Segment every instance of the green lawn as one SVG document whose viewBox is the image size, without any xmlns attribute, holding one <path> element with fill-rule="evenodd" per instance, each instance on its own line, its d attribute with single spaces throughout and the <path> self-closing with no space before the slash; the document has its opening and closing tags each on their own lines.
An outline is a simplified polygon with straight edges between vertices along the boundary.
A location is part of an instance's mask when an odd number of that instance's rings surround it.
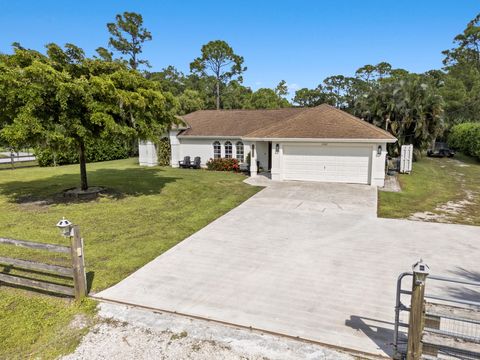
<svg viewBox="0 0 480 360">
<path fill-rule="evenodd" d="M 25 168 L 30 167 L 34 167 L 38 166 L 38 162 L 35 160 L 33 161 L 29 161 L 19 162 L 15 163 L 15 169 Z M 10 170 L 12 169 L 11 162 L 7 162 L 9 163 L 1 163 L 0 166 L 0 170 Z"/>
<path fill-rule="evenodd" d="M 0 289 L 0 324 L 2 324 L 2 331 L 0 331 L 0 359 L 53 359 L 63 354 L 73 351 L 95 320 L 94 316 L 96 304 L 94 301 L 87 299 L 80 304 L 70 303 L 62 299 L 52 297 L 42 296 L 17 289 Z"/>
<path fill-rule="evenodd" d="M 427 212 L 433 214 L 430 221 L 435 221 L 475 225 L 480 225 L 480 162 L 459 153 L 454 159 L 425 157 L 414 163 L 413 170 L 410 175 L 404 174 L 398 175 L 403 192 L 397 193 L 379 192 L 379 216 L 393 218 L 407 218 L 418 212 L 423 213 Z"/>
<path fill-rule="evenodd" d="M 35 241 L 63 244 L 67 241 L 58 235 L 54 224 L 63 216 L 80 226 L 85 243 L 85 262 L 92 291 L 96 292 L 114 284 L 204 226 L 255 194 L 260 189 L 243 183 L 244 176 L 240 174 L 166 168 L 141 168 L 136 163 L 136 158 L 88 165 L 90 185 L 106 186 L 111 190 L 97 201 L 66 203 L 58 194 L 65 189 L 77 186 L 79 181 L 78 166 L 66 166 L 54 168 L 34 168 L 0 171 L 0 236 Z M 82 332 L 65 326 L 76 314 L 83 313 L 91 317 L 92 312 L 90 304 L 75 305 L 66 300 L 53 298 L 3 286 L 0 290 L 0 318 L 2 325 L 0 336 L 0 356 L 25 358 L 39 356 L 47 358 L 72 349 Z M 11 256 L 35 260 L 42 260 L 60 264 L 68 263 L 68 258 L 59 255 L 52 258 L 52 254 L 4 246 L 0 247 L 0 256 Z M 33 320 L 31 314 L 37 310 L 48 319 L 46 324 Z M 58 341 L 64 335 L 56 330 L 61 329 L 70 335 L 65 337 L 72 340 Z M 47 345 L 53 349 L 47 353 L 42 352 Z"/>
</svg>

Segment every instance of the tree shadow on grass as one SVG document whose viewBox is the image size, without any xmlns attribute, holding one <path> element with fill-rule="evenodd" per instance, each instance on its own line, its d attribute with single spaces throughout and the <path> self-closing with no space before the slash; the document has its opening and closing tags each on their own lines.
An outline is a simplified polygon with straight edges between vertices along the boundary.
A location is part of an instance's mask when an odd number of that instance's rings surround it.
<svg viewBox="0 0 480 360">
<path fill-rule="evenodd" d="M 164 170 L 157 168 L 139 168 L 117 169 L 104 169 L 92 170 L 88 172 L 89 185 L 102 187 L 106 189 L 98 196 L 116 199 L 120 199 L 127 196 L 134 196 L 160 194 L 166 184 L 177 181 L 179 178 L 175 177 L 163 176 Z M 67 189 L 79 186 L 79 174 L 73 173 L 69 174 L 54 175 L 50 177 L 36 180 L 18 181 L 19 180 L 0 183 L 0 194 L 5 196 L 13 203 L 38 206 L 62 203 L 93 201 L 97 199 L 74 199 L 64 197 L 63 192 Z"/>
</svg>

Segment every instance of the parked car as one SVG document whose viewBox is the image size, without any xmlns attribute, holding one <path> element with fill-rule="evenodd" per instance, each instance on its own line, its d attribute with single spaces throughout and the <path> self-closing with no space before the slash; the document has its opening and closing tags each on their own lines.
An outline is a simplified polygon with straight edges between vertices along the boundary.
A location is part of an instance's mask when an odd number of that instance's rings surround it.
<svg viewBox="0 0 480 360">
<path fill-rule="evenodd" d="M 455 154 L 455 151 L 449 148 L 447 144 L 443 142 L 436 142 L 434 148 L 432 149 L 427 150 L 427 156 L 432 157 L 437 157 L 441 158 L 446 157 L 452 158 Z"/>
</svg>

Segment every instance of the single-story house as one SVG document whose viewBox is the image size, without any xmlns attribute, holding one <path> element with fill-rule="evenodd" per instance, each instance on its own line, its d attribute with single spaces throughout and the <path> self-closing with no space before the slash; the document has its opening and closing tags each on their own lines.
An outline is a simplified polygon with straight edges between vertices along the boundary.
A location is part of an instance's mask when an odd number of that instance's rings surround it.
<svg viewBox="0 0 480 360">
<path fill-rule="evenodd" d="M 241 163 L 245 162 L 249 153 L 251 157 L 250 176 L 257 176 L 257 171 L 270 173 L 272 181 L 294 180 L 369 184 L 375 186 L 383 186 L 385 175 L 386 144 L 397 142 L 396 138 L 382 129 L 334 107 L 325 104 L 312 108 L 287 108 L 271 110 L 199 110 L 181 117 L 185 126 L 175 127 L 168 132 L 171 146 L 171 166 L 176 167 L 185 156 L 200 157 L 202 166 L 211 158 L 236 158 Z"/>
</svg>

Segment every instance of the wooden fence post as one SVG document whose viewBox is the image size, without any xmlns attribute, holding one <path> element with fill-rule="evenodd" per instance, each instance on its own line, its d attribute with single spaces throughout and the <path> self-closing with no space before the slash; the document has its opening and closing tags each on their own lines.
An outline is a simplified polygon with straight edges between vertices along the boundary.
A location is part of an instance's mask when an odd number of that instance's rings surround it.
<svg viewBox="0 0 480 360">
<path fill-rule="evenodd" d="M 80 231 L 78 225 L 73 225 L 72 228 L 73 236 L 70 236 L 71 242 L 71 251 L 72 261 L 73 275 L 75 295 L 76 300 L 80 300 L 87 295 L 87 289 L 85 269 L 84 260 L 84 253 L 83 240 L 80 235 Z"/>
<path fill-rule="evenodd" d="M 412 288 L 408 335 L 407 360 L 420 360 L 422 356 L 422 336 L 424 327 L 425 303 L 424 299 L 425 283 L 428 273 L 428 266 L 421 260 L 413 266 L 413 271 Z"/>
</svg>

